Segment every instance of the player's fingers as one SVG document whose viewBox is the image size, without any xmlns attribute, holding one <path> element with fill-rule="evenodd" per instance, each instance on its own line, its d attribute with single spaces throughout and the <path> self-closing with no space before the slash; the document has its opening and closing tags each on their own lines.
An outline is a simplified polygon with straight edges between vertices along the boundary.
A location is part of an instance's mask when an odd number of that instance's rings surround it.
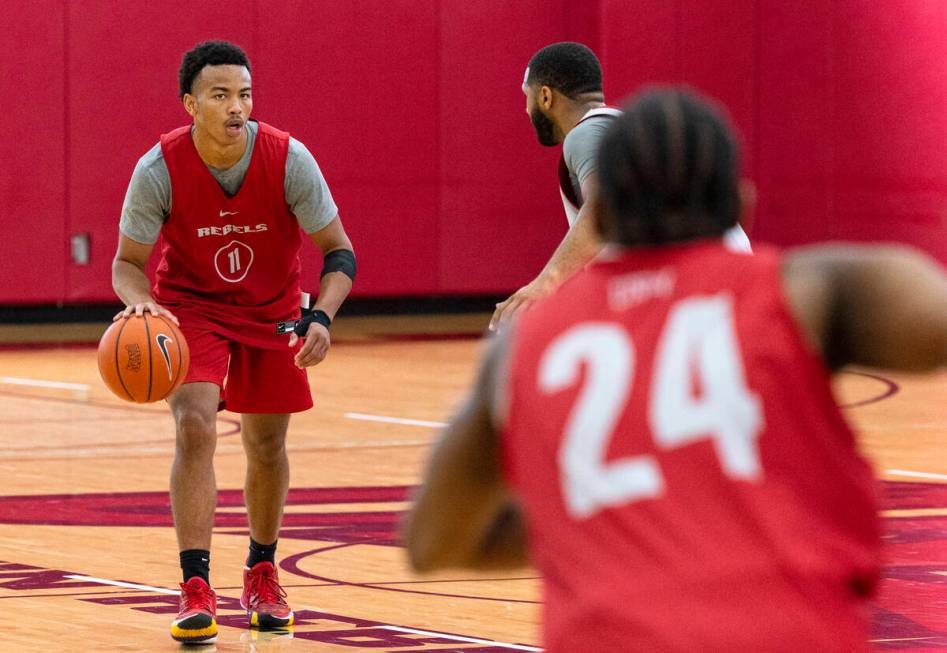
<svg viewBox="0 0 947 653">
<path fill-rule="evenodd" d="M 294 347 L 299 340 L 299 338 L 296 334 L 295 332 L 291 332 L 291 334 L 289 340 L 288 345 L 290 348 Z"/>
<path fill-rule="evenodd" d="M 509 304 L 505 309 L 498 322 L 497 329 L 509 323 L 524 301 L 521 297 L 513 297 Z"/>
<path fill-rule="evenodd" d="M 179 320 L 173 313 L 166 309 L 162 307 L 160 310 L 160 314 L 167 316 L 175 325 L 180 326 Z"/>
<path fill-rule="evenodd" d="M 489 325 L 489 330 L 495 330 L 501 322 L 502 316 L 506 308 L 512 300 L 512 297 L 504 301 L 497 304 Z"/>
<path fill-rule="evenodd" d="M 125 318 L 127 309 L 124 310 L 119 312 L 113 317 L 113 322 Z"/>
<path fill-rule="evenodd" d="M 315 345 L 310 353 L 309 360 L 310 364 L 315 364 L 323 359 L 328 349 L 328 341 L 324 338 L 318 338 Z"/>
<path fill-rule="evenodd" d="M 516 316 L 534 302 L 532 301 L 534 300 L 524 299 L 518 303 L 516 307 L 509 311 L 506 317 L 506 322 L 508 323 L 515 319 Z"/>
<path fill-rule="evenodd" d="M 328 353 L 329 343 L 328 339 L 323 337 L 324 338 L 316 338 L 314 348 L 305 356 L 299 358 L 299 367 L 307 367 L 316 365 L 322 361 Z"/>
<path fill-rule="evenodd" d="M 328 352 L 328 346 L 324 346 L 313 352 L 313 354 L 310 358 L 309 365 L 306 366 L 313 366 L 317 365 L 322 362 L 325 358 Z"/>
<path fill-rule="evenodd" d="M 304 341 L 302 346 L 297 353 L 297 359 L 302 360 L 309 356 L 316 345 L 316 340 L 311 337 L 306 337 Z"/>
<path fill-rule="evenodd" d="M 298 367 L 304 367 L 307 360 L 311 354 L 316 344 L 316 339 L 311 337 L 306 337 L 302 346 L 296 354 L 294 360 Z"/>
</svg>

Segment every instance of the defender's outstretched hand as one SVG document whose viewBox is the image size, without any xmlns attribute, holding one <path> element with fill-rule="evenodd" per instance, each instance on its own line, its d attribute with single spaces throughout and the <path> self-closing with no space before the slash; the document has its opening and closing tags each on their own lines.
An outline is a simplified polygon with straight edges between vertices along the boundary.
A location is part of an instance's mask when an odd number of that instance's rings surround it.
<svg viewBox="0 0 947 653">
<path fill-rule="evenodd" d="M 516 314 L 550 292 L 545 285 L 535 280 L 518 290 L 506 300 L 497 304 L 489 325 L 490 331 L 495 331 L 512 320 Z"/>
</svg>

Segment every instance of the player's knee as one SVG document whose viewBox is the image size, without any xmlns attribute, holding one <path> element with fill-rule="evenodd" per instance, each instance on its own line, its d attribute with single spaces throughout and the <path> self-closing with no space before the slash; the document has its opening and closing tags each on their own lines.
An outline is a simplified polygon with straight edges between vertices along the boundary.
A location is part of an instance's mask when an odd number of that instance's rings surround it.
<svg viewBox="0 0 947 653">
<path fill-rule="evenodd" d="M 265 433 L 257 433 L 250 437 L 245 437 L 244 443 L 248 461 L 263 464 L 271 464 L 278 461 L 286 455 L 285 443 L 286 437 L 285 432 L 267 432 Z"/>
<path fill-rule="evenodd" d="M 216 442 L 216 418 L 210 418 L 198 411 L 185 409 L 178 412 L 175 416 L 177 436 L 176 445 L 179 453 L 195 454 L 213 454 Z"/>
</svg>

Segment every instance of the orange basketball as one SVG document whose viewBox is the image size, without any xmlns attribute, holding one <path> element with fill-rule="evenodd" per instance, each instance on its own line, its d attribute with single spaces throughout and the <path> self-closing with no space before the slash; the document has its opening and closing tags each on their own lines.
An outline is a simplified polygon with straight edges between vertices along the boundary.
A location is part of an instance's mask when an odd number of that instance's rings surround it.
<svg viewBox="0 0 947 653">
<path fill-rule="evenodd" d="M 142 317 L 136 315 L 113 322 L 101 338 L 98 348 L 98 365 L 101 377 L 109 389 L 120 398 L 139 403 L 154 402 L 165 398 L 179 386 L 186 376 L 189 363 L 189 352 L 187 344 L 179 329 L 171 320 L 161 316 L 154 316 L 146 311 Z"/>
</svg>

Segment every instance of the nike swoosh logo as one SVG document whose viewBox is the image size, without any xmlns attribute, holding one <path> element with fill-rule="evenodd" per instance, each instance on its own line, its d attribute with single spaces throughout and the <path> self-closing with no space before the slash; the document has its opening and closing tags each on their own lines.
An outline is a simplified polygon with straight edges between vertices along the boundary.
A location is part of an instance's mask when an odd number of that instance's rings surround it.
<svg viewBox="0 0 947 653">
<path fill-rule="evenodd" d="M 225 211 L 221 210 L 220 212 L 219 210 L 219 217 L 223 217 L 231 215 L 235 215 L 239 213 L 240 212 L 233 212 Z"/>
<path fill-rule="evenodd" d="M 170 381 L 172 378 L 172 374 L 170 356 L 167 347 L 167 342 L 173 342 L 173 340 L 168 336 L 164 334 L 156 334 L 156 341 L 165 361 Z"/>
</svg>

